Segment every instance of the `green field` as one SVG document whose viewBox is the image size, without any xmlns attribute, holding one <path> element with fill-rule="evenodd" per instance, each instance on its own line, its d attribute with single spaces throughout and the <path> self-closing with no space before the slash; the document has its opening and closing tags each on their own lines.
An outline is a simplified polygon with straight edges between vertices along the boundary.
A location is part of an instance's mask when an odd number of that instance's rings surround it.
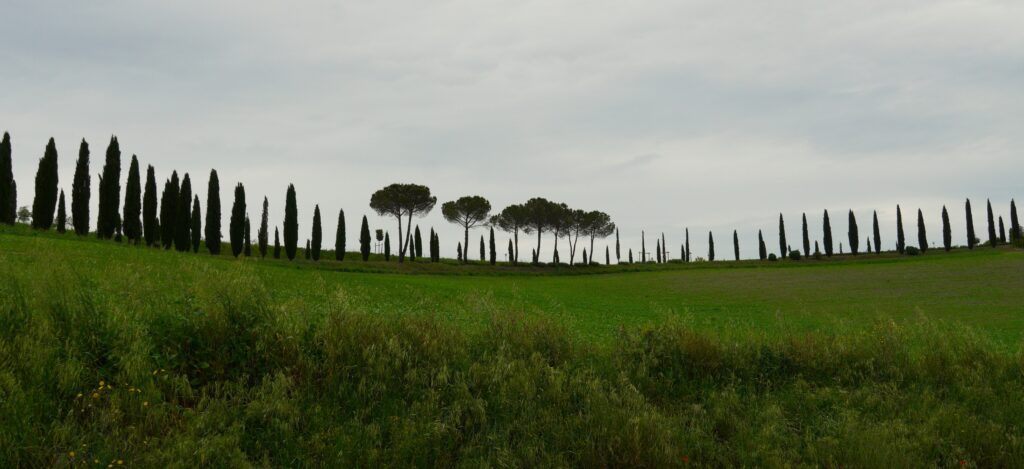
<svg viewBox="0 0 1024 469">
<path fill-rule="evenodd" d="M 17 228 L 0 230 L 0 462 L 7 466 L 127 464 L 137 466 L 189 465 L 608 466 L 720 465 L 866 467 L 891 466 L 1024 466 L 1024 359 L 1019 346 L 1024 329 L 1024 251 L 1003 247 L 908 257 L 863 255 L 857 259 L 534 268 L 360 262 L 352 254 L 344 263 L 243 259 L 171 252 Z"/>
</svg>

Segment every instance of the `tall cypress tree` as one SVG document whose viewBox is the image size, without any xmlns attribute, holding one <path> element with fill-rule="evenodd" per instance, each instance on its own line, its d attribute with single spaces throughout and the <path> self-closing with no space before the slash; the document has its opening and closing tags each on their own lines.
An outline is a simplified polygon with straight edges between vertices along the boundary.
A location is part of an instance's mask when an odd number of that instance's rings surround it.
<svg viewBox="0 0 1024 469">
<path fill-rule="evenodd" d="M 87 142 L 83 139 L 81 143 L 72 185 L 71 202 L 71 211 L 74 228 L 75 233 L 81 236 L 87 235 L 89 231 L 90 219 L 91 177 L 89 173 L 89 147 Z"/>
<path fill-rule="evenodd" d="M 873 228 L 874 248 L 875 254 L 880 254 L 880 247 L 881 243 L 880 234 L 880 230 L 878 220 L 877 211 L 873 211 Z"/>
<path fill-rule="evenodd" d="M 202 222 L 200 204 L 198 196 L 193 196 L 192 212 L 190 217 L 191 223 L 191 238 L 192 250 L 195 254 L 198 252 L 202 239 Z"/>
<path fill-rule="evenodd" d="M 492 266 L 496 264 L 496 246 L 493 225 L 490 229 L 489 249 L 490 257 L 490 263 Z"/>
<path fill-rule="evenodd" d="M 833 253 L 833 244 L 832 231 L 831 227 L 830 220 L 827 210 L 825 209 L 823 219 L 823 242 L 826 256 L 831 257 Z"/>
<path fill-rule="evenodd" d="M 436 235 L 432 227 L 431 229 L 430 234 L 430 243 L 429 247 L 430 253 L 430 257 L 432 262 L 438 262 L 439 260 L 438 244 Z"/>
<path fill-rule="evenodd" d="M 656 263 L 660 264 L 662 261 L 662 256 L 661 254 L 662 252 L 660 244 L 660 239 L 656 238 Z"/>
<path fill-rule="evenodd" d="M 385 233 L 384 246 L 384 253 L 385 261 L 389 262 L 391 257 L 391 249 L 389 233 Z"/>
<path fill-rule="evenodd" d="M 1011 199 L 1010 210 L 1011 229 L 1010 234 L 1010 238 L 1011 242 L 1016 242 L 1020 239 L 1021 233 L 1021 228 L 1018 217 L 1017 210 L 1015 204 L 1015 200 Z"/>
<path fill-rule="evenodd" d="M 785 259 L 787 252 L 787 245 L 786 237 L 784 221 L 782 212 L 779 216 L 779 235 L 780 259 Z"/>
<path fill-rule="evenodd" d="M 919 248 L 922 253 L 926 252 L 928 247 L 925 223 L 923 217 L 922 209 L 918 209 L 918 238 Z"/>
<path fill-rule="evenodd" d="M 806 257 L 810 257 L 810 245 L 809 232 L 807 220 L 806 213 L 802 213 L 802 239 L 804 255 Z"/>
<path fill-rule="evenodd" d="M 252 257 L 251 245 L 251 241 L 250 220 L 246 213 L 244 223 L 244 253 L 245 257 Z M 307 248 L 308 246 L 308 239 L 307 241 Z"/>
<path fill-rule="evenodd" d="M 899 254 L 905 254 L 906 245 L 901 211 L 901 207 L 897 204 L 897 245 L 896 247 Z"/>
<path fill-rule="evenodd" d="M 664 233 L 662 233 L 661 240 L 661 257 L 663 262 L 668 262 L 667 247 Z"/>
<path fill-rule="evenodd" d="M 293 184 L 289 184 L 286 195 L 286 202 L 284 224 L 284 233 L 285 251 L 289 260 L 293 260 L 296 256 L 298 237 L 298 221 L 297 205 L 295 189 Z"/>
<path fill-rule="evenodd" d="M 281 249 L 279 231 L 277 227 L 275 227 L 274 247 L 273 251 L 273 255 L 274 259 L 280 259 Z"/>
<path fill-rule="evenodd" d="M 258 232 L 257 238 L 258 242 L 258 251 L 261 258 L 265 258 L 267 254 L 268 248 L 269 234 L 268 230 L 269 216 L 268 212 L 269 208 L 268 198 L 265 195 L 263 203 L 260 226 Z"/>
<path fill-rule="evenodd" d="M 687 263 L 691 261 L 691 254 L 688 229 L 687 227 L 685 230 L 685 243 L 686 257 L 685 262 L 688 262 Z"/>
<path fill-rule="evenodd" d="M 142 213 L 143 215 L 143 235 L 147 246 L 153 246 L 159 244 L 160 232 L 157 222 L 157 212 L 158 208 L 157 193 L 154 168 L 148 164 L 147 171 L 146 182 L 144 188 Z"/>
<path fill-rule="evenodd" d="M 610 265 L 610 249 L 606 244 L 606 264 L 604 265 Z"/>
<path fill-rule="evenodd" d="M 339 209 L 336 232 L 335 249 L 335 259 L 340 262 L 344 260 L 346 247 L 346 233 L 345 218 L 343 209 Z M 418 228 L 417 226 L 417 240 L 418 238 Z"/>
<path fill-rule="evenodd" d="M 713 262 L 715 260 L 714 241 L 713 237 L 713 233 L 709 231 L 709 251 L 708 258 L 709 262 Z"/>
<path fill-rule="evenodd" d="M 1004 244 L 1007 242 L 1006 237 L 1005 228 L 1002 216 L 998 217 L 999 234 L 998 238 L 1000 244 Z"/>
<path fill-rule="evenodd" d="M 311 250 L 310 245 L 310 240 L 307 238 L 305 247 L 304 252 L 304 257 L 306 260 L 310 260 L 311 256 L 310 255 Z"/>
<path fill-rule="evenodd" d="M 848 222 L 849 226 L 848 237 L 851 253 L 856 256 L 859 250 L 859 231 L 854 212 L 850 209 L 848 217 Z"/>
<path fill-rule="evenodd" d="M 968 246 L 972 251 L 976 244 L 977 240 L 974 227 L 972 211 L 970 201 L 971 200 L 967 199 L 965 205 L 967 229 Z"/>
<path fill-rule="evenodd" d="M 221 210 L 221 203 L 219 185 L 219 178 L 216 170 L 212 169 L 209 177 L 207 199 L 207 206 L 205 236 L 207 248 L 211 255 L 219 255 L 221 250 L 221 239 L 222 241 L 221 224 L 222 219 Z"/>
<path fill-rule="evenodd" d="M 947 252 L 951 250 L 951 230 L 948 212 L 944 205 L 942 211 L 943 238 L 943 242 L 944 248 Z"/>
<path fill-rule="evenodd" d="M 234 200 L 231 213 L 229 228 L 229 234 L 232 251 L 232 255 L 237 258 L 244 250 L 245 225 L 246 221 L 246 200 L 244 187 L 242 183 L 237 183 L 234 192 Z"/>
<path fill-rule="evenodd" d="M 633 255 L 631 247 L 628 251 L 628 262 L 629 264 L 633 264 L 634 260 L 633 259 Z"/>
<path fill-rule="evenodd" d="M 59 197 L 57 213 L 56 224 L 56 231 L 62 234 L 66 232 L 67 218 L 66 214 L 65 201 L 64 191 L 60 189 Z"/>
<path fill-rule="evenodd" d="M 987 200 L 987 213 L 988 231 L 989 243 L 991 247 L 996 247 L 998 243 L 993 212 L 990 200 Z"/>
<path fill-rule="evenodd" d="M 484 237 L 482 234 L 480 238 L 479 247 L 480 259 L 481 263 L 486 262 L 486 257 L 485 244 Z"/>
<path fill-rule="evenodd" d="M 141 213 L 141 182 L 140 171 L 137 156 L 133 154 L 130 164 L 128 177 L 125 188 L 125 199 L 123 209 L 123 231 L 130 243 L 138 244 L 142 238 L 143 234 L 142 225 L 140 217 Z"/>
<path fill-rule="evenodd" d="M 45 150 L 44 156 L 40 159 L 35 179 L 35 197 L 33 201 L 32 216 L 32 227 L 37 229 L 48 230 L 52 227 L 58 196 L 58 169 L 57 152 L 54 139 L 50 138 Z"/>
<path fill-rule="evenodd" d="M 418 225 L 416 225 L 414 233 L 414 249 L 410 252 L 414 251 L 417 258 L 423 258 L 423 250 L 421 234 L 420 230 Z"/>
<path fill-rule="evenodd" d="M 319 261 L 322 241 L 322 234 L 321 217 L 318 204 L 316 204 L 314 211 L 312 231 L 312 251 L 311 256 L 313 261 Z"/>
<path fill-rule="evenodd" d="M 172 171 L 171 178 L 167 180 L 161 197 L 160 217 L 161 235 L 161 244 L 164 249 L 169 249 L 173 246 L 175 223 L 177 212 L 177 204 L 179 200 L 179 180 L 176 171 Z"/>
<path fill-rule="evenodd" d="M 740 261 L 740 253 L 739 246 L 738 233 L 735 229 L 734 232 L 733 236 L 734 246 L 734 256 L 736 261 Z"/>
<path fill-rule="evenodd" d="M 512 239 L 508 239 L 508 262 L 513 262 L 514 258 L 514 248 L 513 244 Z"/>
<path fill-rule="evenodd" d="M 366 216 L 363 215 L 360 231 L 360 251 L 363 261 L 367 261 L 370 253 L 371 237 Z"/>
<path fill-rule="evenodd" d="M 186 172 L 182 179 L 177 207 L 178 211 L 175 219 L 174 240 L 175 249 L 180 252 L 187 252 L 191 247 L 191 205 L 192 199 L 191 184 L 189 174 Z"/>
<path fill-rule="evenodd" d="M 646 263 L 646 256 L 645 237 L 645 233 L 642 229 L 641 259 L 641 263 Z"/>
<path fill-rule="evenodd" d="M 16 222 L 16 190 L 13 175 L 12 148 L 9 133 L 5 131 L 0 144 L 0 223 L 12 225 Z"/>
<path fill-rule="evenodd" d="M 97 232 L 98 238 L 109 239 L 113 237 L 119 217 L 118 210 L 120 202 L 120 151 L 117 137 L 113 135 L 106 151 L 106 157 L 100 181 Z M 166 225 L 169 220 L 161 215 L 161 221 Z M 169 221 L 174 221 L 172 216 Z"/>
<path fill-rule="evenodd" d="M 616 228 L 616 238 L 615 242 L 616 252 L 616 257 L 617 263 L 622 261 L 621 260 L 621 254 L 620 239 L 619 230 L 620 229 Z"/>
<path fill-rule="evenodd" d="M 758 233 L 759 251 L 759 259 L 763 261 L 767 259 L 767 249 L 763 238 L 763 234 L 760 229 Z"/>
</svg>

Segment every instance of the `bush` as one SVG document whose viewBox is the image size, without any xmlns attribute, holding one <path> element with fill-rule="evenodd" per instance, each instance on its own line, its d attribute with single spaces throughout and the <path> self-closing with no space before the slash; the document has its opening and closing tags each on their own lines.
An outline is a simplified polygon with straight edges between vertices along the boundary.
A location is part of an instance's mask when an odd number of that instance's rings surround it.
<svg viewBox="0 0 1024 469">
<path fill-rule="evenodd" d="M 789 252 L 789 258 L 792 260 L 797 261 L 801 260 L 802 256 L 800 252 L 801 251 L 794 250 Z"/>
<path fill-rule="evenodd" d="M 778 258 L 775 253 L 770 253 L 768 257 L 768 260 L 773 262 L 778 260 Z"/>
<path fill-rule="evenodd" d="M 917 247 L 913 246 L 907 246 L 905 249 L 906 254 L 910 256 L 915 256 L 920 255 L 920 251 Z"/>
</svg>

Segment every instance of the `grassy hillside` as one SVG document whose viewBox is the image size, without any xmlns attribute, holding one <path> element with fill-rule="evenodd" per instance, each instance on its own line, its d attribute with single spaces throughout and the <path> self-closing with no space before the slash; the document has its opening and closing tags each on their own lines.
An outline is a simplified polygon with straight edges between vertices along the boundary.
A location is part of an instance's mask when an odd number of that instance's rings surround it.
<svg viewBox="0 0 1024 469">
<path fill-rule="evenodd" d="M 415 267 L 433 275 L 333 271 L 339 266 L 216 258 L 6 229 L 0 237 L 0 466 L 314 466 L 631 466 L 1020 467 L 1024 459 L 1024 358 L 1019 347 L 1024 311 L 1024 258 L 1021 251 L 1003 249 L 860 261 L 670 265 L 647 272 L 612 272 L 614 268 L 585 268 L 600 275 L 562 275 L 560 270 L 508 275 L 498 270 L 452 266 Z M 394 265 L 352 263 L 354 269 L 394 270 Z"/>
</svg>

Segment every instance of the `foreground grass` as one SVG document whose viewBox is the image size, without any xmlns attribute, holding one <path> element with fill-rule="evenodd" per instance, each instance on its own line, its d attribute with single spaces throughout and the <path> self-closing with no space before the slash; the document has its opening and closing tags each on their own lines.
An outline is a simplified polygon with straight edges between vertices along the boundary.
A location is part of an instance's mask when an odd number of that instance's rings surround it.
<svg viewBox="0 0 1024 469">
<path fill-rule="evenodd" d="M 447 280 L 443 277 L 368 276 L 382 283 L 349 285 L 359 276 L 267 267 L 255 262 L 213 262 L 200 258 L 93 243 L 99 251 L 65 250 L 54 241 L 5 239 L 0 261 L 0 454 L 3 467 L 126 465 L 135 466 L 628 466 L 633 467 L 700 466 L 953 467 L 1021 467 L 1024 458 L 1024 355 L 983 331 L 915 312 L 900 320 L 832 321 L 828 327 L 774 330 L 738 322 L 727 328 L 711 328 L 693 315 L 669 315 L 647 325 L 633 324 L 595 341 L 570 329 L 574 324 L 524 307 L 524 303 L 483 288 L 466 288 L 447 301 L 403 283 L 378 293 L 374 287 L 399 278 Z M 664 272 L 577 278 L 537 277 L 541 282 L 637 277 L 656 284 Z M 458 302 L 474 321 L 449 316 L 443 309 Z M 616 292 L 585 290 L 578 295 L 609 299 Z M 1006 256 L 969 257 L 997 265 Z M 710 282 L 694 273 L 681 284 Z M 820 269 L 783 269 L 767 273 L 813 271 Z M 30 254 L 18 247 L 50 247 Z M 961 306 L 965 316 L 986 314 Z"/>
</svg>

